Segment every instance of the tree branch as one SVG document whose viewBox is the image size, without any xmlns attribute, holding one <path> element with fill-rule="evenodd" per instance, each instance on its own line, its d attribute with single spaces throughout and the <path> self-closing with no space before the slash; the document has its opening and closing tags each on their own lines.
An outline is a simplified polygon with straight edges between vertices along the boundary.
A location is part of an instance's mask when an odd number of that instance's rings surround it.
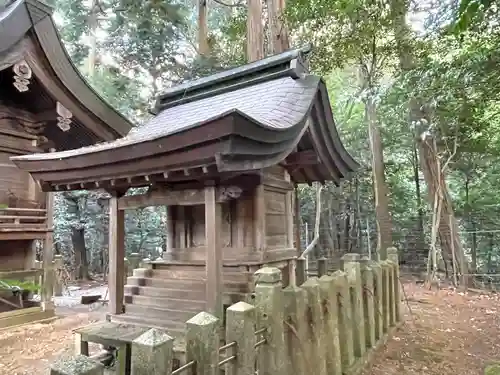
<svg viewBox="0 0 500 375">
<path fill-rule="evenodd" d="M 316 205 L 315 230 L 314 237 L 310 244 L 307 247 L 300 256 L 299 258 L 303 258 L 302 259 L 306 257 L 308 253 L 312 251 L 317 243 L 319 238 L 319 229 L 321 213 L 321 194 L 323 187 L 322 185 L 318 183 L 317 185 L 316 200 Z"/>
</svg>

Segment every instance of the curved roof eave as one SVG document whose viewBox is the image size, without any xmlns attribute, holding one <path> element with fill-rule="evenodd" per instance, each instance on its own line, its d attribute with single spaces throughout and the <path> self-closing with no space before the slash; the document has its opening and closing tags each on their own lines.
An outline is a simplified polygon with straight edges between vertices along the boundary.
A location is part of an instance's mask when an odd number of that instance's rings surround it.
<svg viewBox="0 0 500 375">
<path fill-rule="evenodd" d="M 6 52 L 18 43 L 32 31 L 32 37 L 40 47 L 52 70 L 53 74 L 72 95 L 72 99 L 96 118 L 109 135 L 104 140 L 112 140 L 127 134 L 132 127 L 131 122 L 109 105 L 86 81 L 71 60 L 62 42 L 51 16 L 52 12 L 51 7 L 37 0 L 16 0 L 0 13 L 0 53 Z"/>
</svg>

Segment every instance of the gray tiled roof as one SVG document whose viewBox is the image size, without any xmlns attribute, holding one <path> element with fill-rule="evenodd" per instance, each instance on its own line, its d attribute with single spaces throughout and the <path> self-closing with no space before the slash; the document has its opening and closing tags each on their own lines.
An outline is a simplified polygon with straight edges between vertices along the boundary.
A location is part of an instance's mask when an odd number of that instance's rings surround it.
<svg viewBox="0 0 500 375">
<path fill-rule="evenodd" d="M 278 131 L 286 130 L 300 122 L 304 117 L 313 101 L 318 90 L 319 77 L 310 75 L 300 79 L 284 77 L 235 90 L 211 97 L 165 109 L 147 123 L 131 130 L 128 135 L 118 140 L 73 150 L 58 152 L 57 157 L 64 158 L 116 148 L 152 140 L 171 135 L 198 126 L 236 111 L 240 112 L 262 127 Z M 27 155 L 27 159 L 34 160 L 53 159 L 55 155 L 43 154 Z M 19 157 L 15 159 L 22 159 L 25 157 Z"/>
</svg>

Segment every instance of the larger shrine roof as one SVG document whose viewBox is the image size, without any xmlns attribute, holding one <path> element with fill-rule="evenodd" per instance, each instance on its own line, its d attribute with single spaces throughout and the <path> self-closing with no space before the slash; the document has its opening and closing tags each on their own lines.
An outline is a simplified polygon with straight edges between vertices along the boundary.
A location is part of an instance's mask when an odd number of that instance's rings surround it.
<svg viewBox="0 0 500 375">
<path fill-rule="evenodd" d="M 172 88 L 158 98 L 156 106 L 157 115 L 147 123 L 131 130 L 128 135 L 118 140 L 82 148 L 49 154 L 37 154 L 11 158 L 18 166 L 31 172 L 34 177 L 51 184 L 63 184 L 80 183 L 95 180 L 129 178 L 136 175 L 155 174 L 195 167 L 215 165 L 218 172 L 243 171 L 257 170 L 285 162 L 290 153 L 313 150 L 318 160 L 310 166 L 296 166 L 289 171 L 295 182 L 304 182 L 332 180 L 338 182 L 357 169 L 358 165 L 347 152 L 341 142 L 334 123 L 325 84 L 320 77 L 308 74 L 305 65 L 306 49 L 294 50 Z M 146 158 L 159 158 L 155 163 L 146 163 Z"/>
<path fill-rule="evenodd" d="M 43 120 L 48 122 L 45 134 L 55 145 L 56 149 L 71 149 L 103 141 L 111 141 L 128 133 L 132 125 L 129 121 L 101 98 L 88 84 L 71 61 L 63 45 L 51 16 L 53 9 L 41 1 L 35 0 L 14 0 L 0 7 L 0 78 L 2 85 L 0 92 L 0 102 L 8 107 L 16 106 L 35 115 L 43 114 Z M 32 71 L 32 76 L 29 80 L 29 90 L 25 92 L 16 91 L 6 83 L 15 79 L 12 67 L 21 61 L 25 61 Z M 73 115 L 71 129 L 64 132 L 56 127 L 57 120 L 56 105 L 58 101 Z"/>
</svg>

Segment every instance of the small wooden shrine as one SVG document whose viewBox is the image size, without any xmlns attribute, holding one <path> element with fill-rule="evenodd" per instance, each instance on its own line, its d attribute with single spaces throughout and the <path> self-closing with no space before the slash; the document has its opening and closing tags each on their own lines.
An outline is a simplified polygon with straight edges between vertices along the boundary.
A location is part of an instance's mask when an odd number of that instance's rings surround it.
<svg viewBox="0 0 500 375">
<path fill-rule="evenodd" d="M 51 303 L 52 251 L 52 196 L 42 192 L 38 183 L 33 180 L 27 172 L 19 169 L 10 161 L 10 157 L 56 150 L 68 150 L 118 138 L 129 132 L 131 124 L 102 100 L 87 84 L 70 61 L 55 28 L 51 15 L 52 10 L 43 3 L 35 0 L 1 1 L 0 10 L 0 265 L 0 328 L 48 318 L 55 314 Z M 38 282 L 41 277 L 43 281 L 42 304 L 26 300 L 29 293 L 16 289 L 16 283 L 25 281 Z M 35 243 L 38 239 L 44 242 L 43 269 L 35 269 Z"/>
<path fill-rule="evenodd" d="M 308 73 L 305 59 L 308 50 L 292 50 L 262 60 L 172 88 L 158 98 L 155 109 L 156 117 L 119 140 L 79 149 L 47 154 L 26 155 L 12 158 L 15 164 L 40 182 L 44 191 L 63 191 L 79 189 L 106 189 L 110 194 L 110 273 L 109 277 L 111 320 L 167 328 L 174 333 L 183 331 L 183 323 L 202 309 L 221 316 L 224 306 L 246 298 L 253 289 L 252 273 L 265 263 L 282 268 L 298 255 L 294 243 L 294 207 L 293 192 L 294 184 L 331 181 L 338 183 L 357 169 L 358 165 L 345 150 L 335 127 L 325 83 L 321 78 Z M 144 268 L 136 269 L 124 287 L 124 210 L 157 205 L 168 206 L 167 244 L 163 259 L 151 262 Z M 131 187 L 149 187 L 145 194 L 127 195 Z"/>
</svg>

